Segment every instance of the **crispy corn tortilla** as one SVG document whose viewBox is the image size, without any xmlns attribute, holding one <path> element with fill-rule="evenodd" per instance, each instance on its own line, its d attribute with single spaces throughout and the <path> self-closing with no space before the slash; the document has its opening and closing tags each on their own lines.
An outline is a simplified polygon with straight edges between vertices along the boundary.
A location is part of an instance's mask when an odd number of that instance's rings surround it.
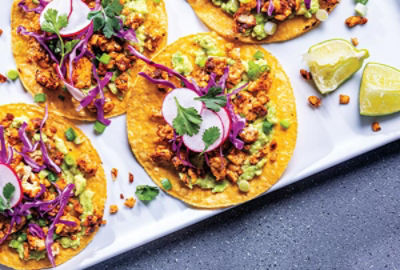
<svg viewBox="0 0 400 270">
<path fill-rule="evenodd" d="M 233 17 L 225 12 L 219 7 L 212 4 L 211 0 L 187 0 L 197 15 L 205 25 L 222 36 L 233 41 L 240 41 L 245 43 L 260 44 L 272 43 L 277 42 L 281 42 L 295 38 L 311 30 L 319 25 L 320 21 L 315 18 L 315 14 L 312 18 L 308 19 L 303 16 L 297 16 L 279 23 L 276 33 L 262 40 L 258 40 L 254 38 L 237 33 L 233 31 L 234 23 Z M 329 4 L 329 0 L 320 0 L 320 7 L 328 11 L 329 13 L 334 9 L 337 4 Z"/>
<path fill-rule="evenodd" d="M 56 110 L 64 116 L 70 119 L 85 121 L 96 121 L 96 114 L 85 109 L 79 112 L 76 111 L 77 101 L 71 102 L 72 97 L 69 93 L 58 90 L 56 91 L 48 90 L 36 82 L 35 76 L 37 69 L 43 69 L 31 58 L 35 53 L 35 49 L 32 45 L 33 38 L 21 35 L 16 32 L 18 26 L 24 26 L 27 30 L 31 29 L 32 22 L 37 24 L 39 15 L 32 12 L 28 13 L 23 12 L 18 6 L 19 0 L 14 0 L 11 13 L 12 48 L 14 57 L 16 62 L 21 81 L 27 91 L 33 96 L 39 93 L 45 93 L 47 97 L 46 103 L 40 103 L 44 107 L 47 103 L 50 110 Z M 162 0 L 157 4 L 152 0 L 146 0 L 147 2 L 149 13 L 144 25 L 155 30 L 160 32 L 163 36 L 160 41 L 158 49 L 153 53 L 144 53 L 146 56 L 151 57 L 164 47 L 167 42 L 167 31 L 168 27 L 167 16 L 164 1 Z M 126 112 L 127 93 L 124 99 L 120 100 L 116 95 L 111 95 L 111 99 L 115 106 L 111 113 L 104 115 L 108 118 L 120 115 Z M 129 89 L 136 76 L 136 75 L 143 65 L 140 61 L 130 70 Z M 59 98 L 60 93 L 65 96 L 65 102 Z"/>
<path fill-rule="evenodd" d="M 278 106 L 276 116 L 280 119 L 287 119 L 292 123 L 288 130 L 281 129 L 278 124 L 274 126 L 274 138 L 277 142 L 277 161 L 272 163 L 268 161 L 263 170 L 263 174 L 250 181 L 251 188 L 248 193 L 240 192 L 237 185 L 231 185 L 221 193 L 213 193 L 209 190 L 205 190 L 195 186 L 191 189 L 185 186 L 179 178 L 177 171 L 173 168 L 161 167 L 150 158 L 155 148 L 157 126 L 163 122 L 152 120 L 154 112 L 160 111 L 165 94 L 158 90 L 156 86 L 141 77 L 137 79 L 130 97 L 127 113 L 127 127 L 129 140 L 133 153 L 155 183 L 162 188 L 161 180 L 165 177 L 169 179 L 172 185 L 172 189 L 168 193 L 192 206 L 200 208 L 220 208 L 235 205 L 252 199 L 263 193 L 279 180 L 286 168 L 295 148 L 297 133 L 297 122 L 295 100 L 290 82 L 276 58 L 259 46 L 234 44 L 241 48 L 241 59 L 251 59 L 255 52 L 259 50 L 263 52 L 266 60 L 271 68 L 273 83 L 268 93 L 272 102 Z M 153 61 L 171 67 L 171 56 L 178 51 L 189 52 L 196 49 L 194 39 L 199 35 L 210 35 L 217 40 L 219 48 L 224 48 L 229 43 L 214 33 L 204 33 L 188 36 L 180 39 L 168 46 L 153 59 Z M 194 57 L 192 57 L 193 65 L 194 66 Z"/>
<path fill-rule="evenodd" d="M 88 138 L 84 134 L 84 133 L 70 122 L 64 119 L 56 113 L 50 112 L 47 123 L 57 128 L 57 134 L 59 138 L 65 138 L 64 132 L 67 127 L 72 127 L 78 136 L 83 139 L 83 143 L 78 146 L 71 142 L 65 141 L 66 146 L 72 150 L 72 154 L 86 153 L 90 159 L 89 160 L 97 165 L 97 172 L 95 176 L 91 177 L 87 177 L 87 184 L 86 188 L 94 191 L 93 200 L 93 205 L 94 211 L 99 214 L 103 214 L 107 195 L 107 187 L 105 175 L 100 157 Z M 8 247 L 9 241 L 7 241 L 0 246 L 0 264 L 16 269 L 34 269 L 51 268 L 51 262 L 46 258 L 39 261 L 33 260 L 25 261 L 20 259 L 17 252 L 13 249 Z M 0 119 L 3 119 L 8 112 L 17 117 L 26 116 L 29 118 L 43 118 L 44 114 L 43 109 L 35 105 L 19 104 L 13 104 L 0 106 Z M 63 249 L 60 245 L 60 253 L 54 258 L 57 265 L 64 263 L 82 251 L 92 240 L 98 230 L 98 228 L 93 233 L 87 236 L 82 236 L 79 248 L 75 249 Z"/>
</svg>

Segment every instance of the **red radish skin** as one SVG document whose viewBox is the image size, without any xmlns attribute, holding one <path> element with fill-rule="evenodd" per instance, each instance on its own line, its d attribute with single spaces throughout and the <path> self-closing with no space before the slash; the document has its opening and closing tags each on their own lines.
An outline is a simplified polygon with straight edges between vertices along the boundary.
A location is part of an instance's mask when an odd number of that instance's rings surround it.
<svg viewBox="0 0 400 270">
<path fill-rule="evenodd" d="M 207 152 L 211 151 L 219 147 L 223 141 L 224 127 L 220 117 L 215 112 L 208 109 L 204 109 L 201 115 L 203 120 L 198 133 L 192 136 L 184 135 L 183 138 L 183 142 L 191 151 L 196 152 L 203 152 L 205 148 L 205 144 L 202 139 L 204 133 L 207 129 L 212 127 L 216 127 L 220 129 L 221 135 L 206 151 Z"/>
<path fill-rule="evenodd" d="M 54 0 L 50 2 L 42 12 L 40 16 L 40 24 L 44 23 L 44 15 L 48 9 L 53 9 L 57 10 L 59 15 L 66 14 L 68 15 L 68 26 L 60 30 L 60 35 L 63 37 L 69 37 L 77 35 L 88 29 L 88 28 L 92 22 L 86 18 L 91 10 L 85 3 L 80 0 L 71 0 L 68 2 L 64 0 Z"/>
<path fill-rule="evenodd" d="M 11 183 L 15 188 L 15 191 L 11 200 L 10 207 L 12 208 L 19 204 L 20 203 L 23 197 L 22 187 L 21 182 L 16 173 L 9 165 L 5 164 L 0 164 L 0 191 L 2 191 L 4 187 L 7 183 Z"/>
<path fill-rule="evenodd" d="M 225 108 L 221 108 L 219 112 L 217 112 L 218 117 L 219 116 L 224 127 L 223 139 L 222 140 L 221 144 L 223 144 L 225 142 L 229 135 L 229 133 L 231 129 L 231 118 L 230 118 L 228 113 L 226 109 Z"/>
<path fill-rule="evenodd" d="M 189 108 L 191 107 L 195 108 L 198 113 L 201 114 L 204 108 L 204 103 L 193 99 L 200 96 L 192 90 L 185 88 L 177 88 L 168 93 L 164 98 L 162 109 L 162 114 L 165 120 L 169 125 L 173 126 L 173 121 L 177 115 L 177 107 L 176 102 L 174 98 L 176 97 L 180 105 L 185 108 Z"/>
</svg>

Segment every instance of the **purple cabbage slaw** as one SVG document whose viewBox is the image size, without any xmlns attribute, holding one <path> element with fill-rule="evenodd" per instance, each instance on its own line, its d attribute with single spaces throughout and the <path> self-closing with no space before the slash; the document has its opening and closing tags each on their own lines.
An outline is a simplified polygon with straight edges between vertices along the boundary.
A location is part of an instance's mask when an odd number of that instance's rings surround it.
<svg viewBox="0 0 400 270">
<path fill-rule="evenodd" d="M 57 74 L 63 82 L 66 88 L 73 98 L 80 102 L 80 106 L 76 109 L 79 111 L 91 103 L 98 94 L 100 94 L 100 98 L 95 100 L 94 104 L 97 110 L 97 120 L 105 125 L 109 125 L 111 121 L 104 117 L 104 109 L 103 107 L 105 103 L 103 89 L 109 82 L 112 76 L 107 73 L 103 80 L 99 80 L 98 77 L 95 77 L 98 83 L 97 88 L 96 87 L 90 91 L 88 96 L 85 96 L 80 89 L 76 88 L 72 80 L 73 64 L 80 60 L 85 55 L 95 59 L 95 57 L 88 49 L 88 43 L 90 38 L 93 34 L 93 23 L 91 23 L 86 31 L 78 34 L 74 37 L 69 37 L 72 39 L 78 39 L 81 41 L 74 47 L 73 51 L 66 55 L 65 60 L 68 55 L 69 75 L 69 80 L 66 79 L 66 69 L 64 63 L 59 63 L 58 59 L 50 49 L 45 42 L 58 37 L 56 35 L 46 36 L 46 33 L 40 34 L 28 31 L 22 26 L 18 26 L 17 33 L 35 38 L 46 51 L 50 57 L 56 64 L 56 70 Z M 132 42 L 137 42 L 136 34 L 133 29 L 124 29 L 123 22 L 119 17 L 120 29 L 116 35 L 118 38 Z M 44 0 L 40 0 L 39 6 L 35 10 L 30 10 L 25 4 L 25 0 L 22 0 L 18 5 L 26 12 L 32 12 L 41 13 L 48 2 Z M 96 0 L 96 4 L 93 10 L 97 10 L 101 9 L 101 0 Z M 98 76 L 95 71 L 95 76 Z M 91 102 L 87 103 L 88 99 Z M 96 93 L 96 96 L 92 96 Z M 78 50 L 80 51 L 78 55 Z"/>
<path fill-rule="evenodd" d="M 24 12 L 34 12 L 40 14 L 42 12 L 49 2 L 48 2 L 44 0 L 39 0 L 39 3 L 37 7 L 32 9 L 29 8 L 26 4 L 26 0 L 23 0 L 19 2 L 18 6 L 24 10 Z"/>
<path fill-rule="evenodd" d="M 191 83 L 184 76 L 172 69 L 167 67 L 160 64 L 155 63 L 136 51 L 134 48 L 130 48 L 133 54 L 138 58 L 142 60 L 149 65 L 161 70 L 168 72 L 169 75 L 173 75 L 182 80 L 186 87 L 196 92 L 201 96 L 207 94 L 209 89 L 214 86 L 220 87 L 222 89 L 226 90 L 226 82 L 229 75 L 229 67 L 225 68 L 224 73 L 218 82 L 219 83 L 215 82 L 216 74 L 211 74 L 208 84 L 205 88 L 201 89 L 197 86 L 195 82 Z M 238 116 L 234 111 L 233 106 L 231 102 L 231 97 L 241 91 L 247 87 L 248 83 L 229 94 L 222 94 L 227 96 L 227 103 L 226 107 L 228 114 L 232 121 L 231 125 L 231 129 L 229 133 L 229 138 L 232 143 L 237 149 L 241 150 L 244 146 L 244 142 L 237 137 L 244 128 L 246 123 L 245 119 Z M 155 79 L 151 78 L 148 74 L 142 72 L 138 74 L 153 83 L 160 84 L 168 87 L 177 88 L 172 83 L 168 81 Z M 181 159 L 180 153 L 180 149 L 182 145 L 181 140 L 177 146 L 177 142 L 178 138 L 174 132 L 174 137 L 171 141 L 173 147 L 173 151 L 177 152 L 177 157 Z M 180 160 L 189 166 L 193 166 L 188 161 Z"/>
<path fill-rule="evenodd" d="M 4 135 L 4 128 L 1 124 L 0 127 L 0 142 L 1 146 L 0 155 L 0 163 L 6 164 L 8 165 L 12 162 L 13 156 L 13 148 L 10 146 L 7 148 Z M 7 150 L 8 148 L 8 152 Z"/>
</svg>

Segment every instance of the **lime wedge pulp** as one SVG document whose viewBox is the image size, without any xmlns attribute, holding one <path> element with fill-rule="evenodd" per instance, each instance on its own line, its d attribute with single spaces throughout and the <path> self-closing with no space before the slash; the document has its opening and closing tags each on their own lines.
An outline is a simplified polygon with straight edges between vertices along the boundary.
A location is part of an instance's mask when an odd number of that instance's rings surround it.
<svg viewBox="0 0 400 270">
<path fill-rule="evenodd" d="M 368 63 L 364 70 L 361 84 L 360 95 L 360 114 L 367 116 L 378 116 L 390 114 L 400 111 L 400 70 L 394 68 L 389 66 L 377 63 Z"/>
<path fill-rule="evenodd" d="M 335 90 L 345 81 L 349 78 L 362 67 L 364 59 L 369 58 L 369 52 L 365 49 L 360 50 L 355 48 L 349 41 L 342 39 L 331 39 L 317 44 L 311 47 L 308 52 L 304 57 L 304 58 L 308 65 L 314 81 L 317 87 L 322 94 L 326 94 Z"/>
</svg>

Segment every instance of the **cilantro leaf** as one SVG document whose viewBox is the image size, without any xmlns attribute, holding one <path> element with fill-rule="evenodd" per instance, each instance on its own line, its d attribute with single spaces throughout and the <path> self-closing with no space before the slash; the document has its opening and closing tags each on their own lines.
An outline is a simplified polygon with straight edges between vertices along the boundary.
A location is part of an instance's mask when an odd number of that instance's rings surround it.
<svg viewBox="0 0 400 270">
<path fill-rule="evenodd" d="M 219 108 L 226 106 L 227 100 L 226 96 L 222 95 L 220 95 L 222 92 L 222 88 L 218 87 L 211 87 L 206 95 L 199 97 L 195 98 L 195 100 L 203 101 L 207 108 L 216 112 L 217 112 L 221 109 Z"/>
<path fill-rule="evenodd" d="M 119 0 L 102 0 L 102 10 L 95 11 L 89 12 L 88 19 L 93 21 L 94 32 L 98 31 L 102 31 L 106 38 L 110 38 L 114 35 L 121 29 L 120 20 L 118 17 L 121 13 L 123 9 L 123 4 L 122 6 Z"/>
<path fill-rule="evenodd" d="M 140 185 L 136 187 L 136 191 L 135 193 L 139 200 L 146 202 L 152 201 L 159 193 L 159 189 L 156 187 L 151 186 L 147 185 Z"/>
<path fill-rule="evenodd" d="M 214 126 L 212 127 L 211 127 L 206 130 L 205 131 L 202 137 L 203 142 L 205 143 L 205 147 L 204 151 L 206 151 L 221 135 L 220 129 L 218 127 Z"/>
<path fill-rule="evenodd" d="M 4 212 L 7 208 L 7 206 L 3 198 L 0 196 L 0 212 Z"/>
<path fill-rule="evenodd" d="M 7 183 L 3 188 L 3 195 L 6 200 L 7 200 L 8 204 L 9 204 L 13 195 L 15 191 L 15 186 L 10 183 Z"/>
<path fill-rule="evenodd" d="M 60 63 L 63 63 L 64 58 L 66 53 L 65 52 L 65 45 L 63 40 L 60 34 L 60 30 L 68 25 L 68 18 L 67 14 L 58 15 L 58 11 L 54 9 L 48 9 L 44 15 L 44 19 L 45 19 L 41 26 L 41 29 L 46 32 L 55 34 L 58 36 L 61 46 L 61 59 Z"/>
<path fill-rule="evenodd" d="M 178 112 L 177 116 L 173 121 L 173 127 L 180 136 L 186 134 L 190 136 L 197 134 L 200 128 L 200 125 L 202 122 L 201 116 L 198 113 L 196 109 L 192 107 L 188 108 L 185 108 L 180 105 L 176 97 L 174 98 L 176 103 Z"/>
<path fill-rule="evenodd" d="M 65 43 L 65 54 L 67 54 L 71 52 L 80 41 L 81 40 L 72 40 Z"/>
</svg>

